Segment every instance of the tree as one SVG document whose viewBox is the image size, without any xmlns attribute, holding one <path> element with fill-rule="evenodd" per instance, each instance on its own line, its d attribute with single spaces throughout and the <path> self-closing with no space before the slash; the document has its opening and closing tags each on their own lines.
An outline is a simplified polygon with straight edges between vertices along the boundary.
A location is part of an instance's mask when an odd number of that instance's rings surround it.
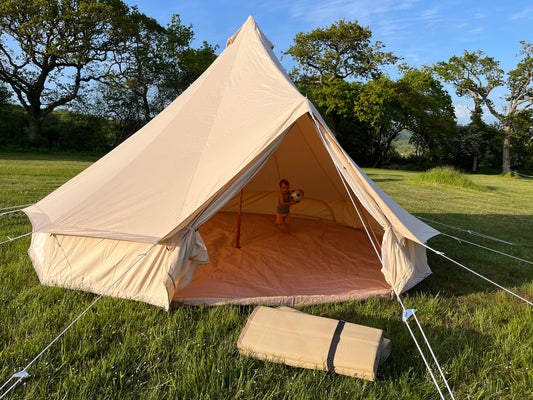
<svg viewBox="0 0 533 400">
<path fill-rule="evenodd" d="M 165 28 L 158 24 L 156 20 L 138 12 L 134 6 L 131 14 L 123 18 L 120 24 L 121 46 L 115 53 L 115 68 L 104 81 L 114 91 L 121 91 L 125 101 L 138 103 L 130 106 L 143 112 L 139 119 L 146 123 L 185 90 L 216 58 L 215 47 L 208 45 L 205 41 L 200 49 L 195 49 L 191 47 L 194 36 L 192 26 L 184 26 L 178 14 L 173 15 L 170 24 Z M 114 94 L 112 94 L 113 103 L 120 99 Z"/>
<path fill-rule="evenodd" d="M 112 117 L 115 123 L 115 144 L 118 144 L 138 130 L 172 101 L 203 73 L 206 68 L 216 59 L 215 48 L 205 43 L 198 49 L 190 47 L 195 36 L 191 26 L 182 25 L 179 15 L 173 15 L 171 23 L 164 29 L 155 20 L 140 13 L 134 8 L 131 14 L 124 17 L 120 24 L 122 45 L 115 54 L 115 67 L 111 72 L 93 91 L 93 99 L 86 99 L 84 104 L 96 114 L 101 115 L 101 104 L 105 104 L 106 114 Z"/>
<path fill-rule="evenodd" d="M 408 121 L 409 117 L 408 112 L 407 105 L 401 97 L 400 86 L 389 78 L 385 76 L 381 76 L 362 85 L 357 96 L 353 100 L 353 109 L 355 117 L 360 121 L 367 124 L 370 133 L 367 137 L 366 151 L 370 156 L 374 167 L 381 166 L 391 152 L 393 140 L 409 125 Z"/>
<path fill-rule="evenodd" d="M 166 41 L 166 30 L 155 20 L 141 13 L 134 7 L 131 13 L 122 17 L 118 25 L 120 40 L 120 45 L 114 53 L 114 67 L 103 81 L 108 86 L 114 101 L 122 99 L 129 103 L 136 102 L 129 107 L 141 112 L 140 118 L 146 124 L 160 109 L 154 100 L 154 88 L 161 82 L 164 65 L 164 58 L 161 51 Z"/>
<path fill-rule="evenodd" d="M 480 158 L 483 154 L 483 149 L 486 145 L 487 142 L 484 137 L 484 132 L 480 126 L 472 123 L 465 126 L 458 126 L 457 128 L 454 142 L 456 151 L 454 151 L 453 158 L 453 165 L 462 168 L 469 168 L 472 172 L 476 172 L 478 167 Z"/>
<path fill-rule="evenodd" d="M 404 128 L 412 133 L 410 141 L 416 145 L 419 155 L 423 155 L 426 160 L 433 164 L 441 164 L 448 160 L 451 148 L 449 137 L 456 128 L 455 114 L 451 97 L 440 82 L 432 76 L 431 71 L 424 68 L 420 70 L 419 69 L 403 66 L 399 69 L 404 74 L 398 81 L 400 97 L 404 103 L 404 118 L 406 118 L 406 124 Z"/>
<path fill-rule="evenodd" d="M 434 72 L 444 81 L 454 86 L 458 95 L 471 97 L 474 101 L 475 107 L 486 106 L 490 113 L 504 126 L 502 173 L 505 174 L 511 171 L 511 158 L 510 151 L 512 138 L 515 133 L 513 126 L 514 122 L 519 115 L 529 109 L 533 104 L 533 44 L 522 41 L 522 48 L 520 53 L 523 57 L 514 70 L 508 72 L 506 80 L 504 72 L 499 66 L 499 62 L 480 51 L 469 52 L 465 50 L 462 57 L 453 56 L 446 62 L 439 62 L 433 68 Z M 502 111 L 498 110 L 490 97 L 494 89 L 505 85 L 509 93 L 503 98 L 509 103 Z"/>
<path fill-rule="evenodd" d="M 381 76 L 362 85 L 358 93 L 353 99 L 353 109 L 355 117 L 368 125 L 373 134 L 367 136 L 368 148 L 372 156 L 374 166 L 380 166 L 387 158 L 392 150 L 392 143 L 404 129 L 411 133 L 411 141 L 416 144 L 419 152 L 423 152 L 426 158 L 435 162 L 440 158 L 446 158 L 446 136 L 455 128 L 455 117 L 451 98 L 438 81 L 428 72 L 403 66 L 399 69 L 403 74 L 396 82 L 385 76 Z"/>
<path fill-rule="evenodd" d="M 16 146 L 20 145 L 21 138 L 24 134 L 25 129 L 27 125 L 27 119 L 21 107 L 16 105 L 12 104 L 12 94 L 6 86 L 0 81 L 0 146 L 8 145 L 12 145 Z"/>
<path fill-rule="evenodd" d="M 394 63 L 399 59 L 390 52 L 382 52 L 384 45 L 378 41 L 371 43 L 372 33 L 368 27 L 364 28 L 359 25 L 357 21 L 351 22 L 341 20 L 327 28 L 318 28 L 309 33 L 298 33 L 294 39 L 294 44 L 283 54 L 290 55 L 299 66 L 300 70 L 295 70 L 292 74 L 297 84 L 303 83 L 304 92 L 320 107 L 326 110 L 326 115 L 330 121 L 333 131 L 336 131 L 340 116 L 345 114 L 351 107 L 346 105 L 345 101 L 350 102 L 350 86 L 348 80 L 358 80 L 362 81 L 379 76 L 383 66 Z"/>
<path fill-rule="evenodd" d="M 98 80 L 107 74 L 109 55 L 117 46 L 117 39 L 114 34 L 113 23 L 129 12 L 129 7 L 119 0 L 0 0 L 0 80 L 8 84 L 28 114 L 30 129 L 30 140 L 35 140 L 39 135 L 41 124 L 45 117 L 55 109 L 75 99 L 83 85 L 93 80 Z"/>
<path fill-rule="evenodd" d="M 514 131 L 512 146 L 513 150 L 511 163 L 518 168 L 533 170 L 533 109 L 527 109 L 527 110 L 517 115 L 513 120 L 513 133 Z"/>
<path fill-rule="evenodd" d="M 499 122 L 490 125 L 482 120 L 483 112 L 479 104 L 473 111 L 471 115 L 470 123 L 465 126 L 458 126 L 452 140 L 452 144 L 455 149 L 453 157 L 453 165 L 462 168 L 466 169 L 470 168 L 473 172 L 477 171 L 478 166 L 482 166 L 494 168 L 501 166 L 501 143 L 503 135 L 503 129 Z"/>
<path fill-rule="evenodd" d="M 179 15 L 175 14 L 166 29 L 166 41 L 161 51 L 164 56 L 164 65 L 162 81 L 159 89 L 159 93 L 166 106 L 178 96 L 200 76 L 216 59 L 216 51 L 219 46 L 213 46 L 204 41 L 201 47 L 197 48 L 191 47 L 194 37 L 194 33 L 191 25 L 185 27 L 182 23 Z"/>
<path fill-rule="evenodd" d="M 159 112 L 178 96 L 191 84 L 195 81 L 216 58 L 216 48 L 204 42 L 201 48 L 196 49 L 191 47 L 194 37 L 192 25 L 187 26 L 183 25 L 178 14 L 174 14 L 169 25 L 165 28 L 161 27 L 155 20 L 139 13 L 134 7 L 134 11 L 123 24 L 123 49 L 116 55 L 117 73 L 109 77 L 108 83 L 114 88 L 130 91 L 134 99 L 138 99 L 144 112 L 144 123 L 148 122 L 153 116 Z"/>
</svg>

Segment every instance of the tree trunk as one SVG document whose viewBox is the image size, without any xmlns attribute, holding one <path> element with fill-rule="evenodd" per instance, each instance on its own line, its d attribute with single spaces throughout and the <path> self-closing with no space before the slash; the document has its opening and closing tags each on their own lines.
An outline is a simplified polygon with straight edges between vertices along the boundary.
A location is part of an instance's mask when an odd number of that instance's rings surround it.
<svg viewBox="0 0 533 400">
<path fill-rule="evenodd" d="M 478 164 L 478 155 L 476 154 L 474 154 L 472 164 L 472 172 L 477 172 Z"/>
<path fill-rule="evenodd" d="M 29 117 L 29 139 L 30 143 L 35 143 L 39 137 L 41 132 L 41 121 L 37 118 L 33 117 Z"/>
<path fill-rule="evenodd" d="M 147 91 L 146 89 L 143 93 L 142 98 L 143 103 L 144 119 L 144 123 L 147 124 L 150 120 L 151 119 L 150 106 L 147 96 Z"/>
<path fill-rule="evenodd" d="M 503 150 L 502 159 L 503 157 L 502 166 L 502 174 L 504 175 L 511 172 L 510 159 L 510 152 L 511 134 L 511 130 L 510 126 L 506 125 L 505 125 L 504 129 Z"/>
</svg>

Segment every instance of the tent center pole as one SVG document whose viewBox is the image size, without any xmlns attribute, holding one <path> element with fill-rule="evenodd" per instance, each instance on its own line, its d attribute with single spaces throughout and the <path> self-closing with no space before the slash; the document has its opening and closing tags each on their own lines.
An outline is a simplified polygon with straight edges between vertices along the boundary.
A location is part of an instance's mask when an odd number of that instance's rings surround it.
<svg viewBox="0 0 533 400">
<path fill-rule="evenodd" d="M 241 227 L 242 207 L 243 193 L 243 189 L 240 190 L 239 199 L 238 213 L 237 224 L 236 245 L 235 246 L 236 248 L 240 248 L 240 241 Z"/>
</svg>

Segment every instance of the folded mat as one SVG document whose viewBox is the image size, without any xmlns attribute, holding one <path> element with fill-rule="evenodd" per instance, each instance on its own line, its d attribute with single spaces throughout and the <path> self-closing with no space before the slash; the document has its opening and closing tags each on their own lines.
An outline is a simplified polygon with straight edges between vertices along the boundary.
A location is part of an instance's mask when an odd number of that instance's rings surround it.
<svg viewBox="0 0 533 400">
<path fill-rule="evenodd" d="M 255 358 L 299 367 L 332 371 L 342 374 L 370 380 L 375 379 L 379 362 L 384 360 L 390 355 L 391 343 L 389 339 L 384 338 L 382 330 L 328 318 L 314 316 L 286 307 L 274 308 L 259 306 L 251 314 L 238 340 L 237 346 L 241 354 Z"/>
</svg>

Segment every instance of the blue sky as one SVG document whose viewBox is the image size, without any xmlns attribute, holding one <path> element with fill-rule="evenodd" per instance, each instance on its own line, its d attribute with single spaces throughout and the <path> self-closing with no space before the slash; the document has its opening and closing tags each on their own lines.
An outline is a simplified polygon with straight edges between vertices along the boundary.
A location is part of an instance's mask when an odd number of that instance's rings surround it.
<svg viewBox="0 0 533 400">
<path fill-rule="evenodd" d="M 164 25 L 169 24 L 172 14 L 180 14 L 183 25 L 192 25 L 198 45 L 204 40 L 213 45 L 219 44 L 219 53 L 224 49 L 226 41 L 245 21 L 249 15 L 253 16 L 262 30 L 275 46 L 274 51 L 278 57 L 291 46 L 294 36 L 300 32 L 309 32 L 318 27 L 327 27 L 340 19 L 357 20 L 360 25 L 369 27 L 373 34 L 373 39 L 383 42 L 385 50 L 393 52 L 411 66 L 431 65 L 439 61 L 447 60 L 454 55 L 462 55 L 464 50 L 481 50 L 501 63 L 501 67 L 506 71 L 513 70 L 518 61 L 517 55 L 521 49 L 520 41 L 533 42 L 533 2 L 526 0 L 493 1 L 419 0 L 294 0 L 287 1 L 271 0 L 126 0 L 129 5 L 137 5 L 140 11 L 154 18 Z M 459 122 L 468 123 L 467 108 L 472 106 L 472 102 L 465 99 L 453 98 Z M 291 59 L 284 57 L 281 63 L 289 70 L 292 66 Z"/>
</svg>

